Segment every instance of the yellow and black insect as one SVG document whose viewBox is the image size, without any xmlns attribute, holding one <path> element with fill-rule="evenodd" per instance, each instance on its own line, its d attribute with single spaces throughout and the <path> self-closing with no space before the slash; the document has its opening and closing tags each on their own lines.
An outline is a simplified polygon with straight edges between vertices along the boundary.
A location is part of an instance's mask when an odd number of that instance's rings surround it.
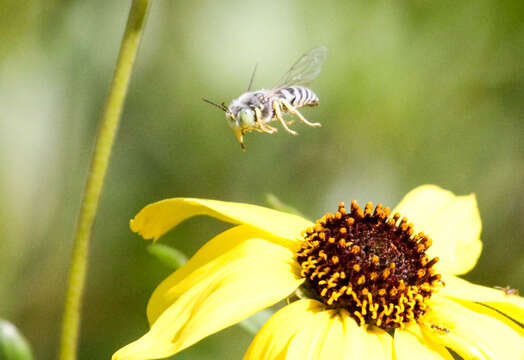
<svg viewBox="0 0 524 360">
<path fill-rule="evenodd" d="M 272 89 L 263 89 L 250 92 L 256 69 L 253 73 L 247 91 L 227 106 L 223 103 L 219 104 L 205 98 L 203 100 L 217 107 L 225 112 L 229 123 L 244 152 L 245 150 L 243 137 L 246 132 L 254 131 L 271 134 L 276 133 L 277 129 L 269 125 L 269 121 L 278 120 L 287 132 L 297 135 L 295 131 L 289 128 L 290 123 L 283 119 L 283 113 L 295 114 L 303 123 L 313 127 L 318 127 L 322 124 L 309 122 L 297 109 L 304 106 L 319 106 L 319 98 L 313 91 L 305 86 L 314 80 L 318 75 L 327 56 L 327 49 L 322 46 L 314 48 L 302 56 L 277 83 Z"/>
<path fill-rule="evenodd" d="M 502 291 L 508 296 L 515 295 L 519 295 L 519 290 L 514 288 L 512 288 L 509 286 L 502 287 L 500 286 L 494 286 L 495 289 Z"/>
<path fill-rule="evenodd" d="M 446 333 L 450 333 L 450 330 L 447 328 L 439 325 L 433 324 L 431 325 L 431 329 L 437 330 L 439 332 L 444 334 Z"/>
</svg>

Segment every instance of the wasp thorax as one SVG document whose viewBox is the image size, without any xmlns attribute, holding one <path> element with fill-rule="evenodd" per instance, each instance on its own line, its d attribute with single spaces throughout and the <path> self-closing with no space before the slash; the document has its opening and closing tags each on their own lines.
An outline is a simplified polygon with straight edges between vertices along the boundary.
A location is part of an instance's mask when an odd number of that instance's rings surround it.
<svg viewBox="0 0 524 360">
<path fill-rule="evenodd" d="M 314 226 L 303 232 L 305 240 L 297 254 L 297 259 L 301 267 L 301 275 L 307 279 L 307 285 L 312 288 L 320 300 L 331 308 L 345 308 L 360 325 L 371 324 L 387 329 L 399 327 L 403 328 L 408 323 L 414 321 L 424 314 L 427 308 L 427 301 L 440 283 L 440 274 L 435 274 L 434 265 L 439 258 L 429 259 L 425 252 L 431 245 L 431 239 L 422 233 L 414 234 L 413 225 L 397 214 L 390 217 L 390 209 L 379 204 L 374 210 L 372 204 L 368 203 L 363 211 L 353 200 L 350 213 L 347 212 L 343 203 L 339 204 L 338 211 L 334 214 L 329 213 L 317 221 Z"/>
</svg>

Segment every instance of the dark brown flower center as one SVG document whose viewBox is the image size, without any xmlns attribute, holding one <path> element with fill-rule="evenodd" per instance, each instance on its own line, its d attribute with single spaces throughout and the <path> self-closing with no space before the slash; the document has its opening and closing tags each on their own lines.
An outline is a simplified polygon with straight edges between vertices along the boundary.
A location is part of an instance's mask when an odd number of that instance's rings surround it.
<svg viewBox="0 0 524 360">
<path fill-rule="evenodd" d="M 441 276 L 435 273 L 433 266 L 439 258 L 429 259 L 425 252 L 431 245 L 431 239 L 422 233 L 414 234 L 413 225 L 396 213 L 390 218 L 390 209 L 378 204 L 374 210 L 372 204 L 368 203 L 363 211 L 354 200 L 351 205 L 351 212 L 348 214 L 343 203 L 339 204 L 338 211 L 334 214 L 328 213 L 316 222 L 314 226 L 303 232 L 305 240 L 297 254 L 297 259 L 301 267 L 301 275 L 307 279 L 307 286 L 313 289 L 320 300 L 330 308 L 345 308 L 360 325 L 374 324 L 387 330 L 398 327 L 404 328 L 407 323 L 414 321 L 424 314 L 427 308 L 427 302 L 438 285 Z"/>
</svg>

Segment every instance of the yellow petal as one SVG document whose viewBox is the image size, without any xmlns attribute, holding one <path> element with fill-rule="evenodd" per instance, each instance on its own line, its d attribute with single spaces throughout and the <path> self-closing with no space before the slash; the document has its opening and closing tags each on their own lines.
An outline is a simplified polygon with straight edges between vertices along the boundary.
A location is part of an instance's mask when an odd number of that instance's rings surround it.
<svg viewBox="0 0 524 360">
<path fill-rule="evenodd" d="M 396 359 L 409 360 L 411 359 L 416 360 L 453 360 L 452 354 L 441 345 L 432 341 L 428 338 L 424 337 L 418 325 L 414 325 L 402 330 L 396 329 L 394 337 L 394 344 Z"/>
<path fill-rule="evenodd" d="M 298 300 L 280 310 L 268 320 L 256 336 L 244 356 L 244 360 L 261 360 L 290 359 L 305 360 L 310 359 L 310 355 L 305 356 L 313 351 L 312 346 L 308 345 L 308 340 L 314 347 L 319 340 L 321 333 L 327 326 L 323 317 L 315 316 L 324 310 L 324 306 L 320 302 L 313 300 Z M 305 349 L 300 349 L 297 345 L 299 343 L 303 345 Z M 291 357 L 290 350 L 296 357 Z M 292 344 L 294 340 L 296 344 Z"/>
<path fill-rule="evenodd" d="M 435 185 L 424 185 L 414 189 L 405 196 L 393 212 L 398 212 L 412 222 L 416 231 L 421 231 L 430 236 L 434 242 L 427 252 L 430 257 L 438 256 L 440 259 L 436 266 L 439 272 L 453 274 L 463 274 L 471 270 L 475 265 L 481 253 L 482 245 L 480 238 L 481 228 L 481 222 L 475 195 L 458 196 Z"/>
<path fill-rule="evenodd" d="M 506 316 L 495 310 L 487 306 L 481 304 L 455 298 L 452 300 L 459 304 L 473 311 L 478 313 L 487 315 L 500 321 L 507 325 L 517 332 L 520 336 L 524 338 L 524 328 L 520 325 Z"/>
<path fill-rule="evenodd" d="M 253 237 L 253 232 L 261 233 L 248 226 L 240 226 L 229 230 L 219 239 L 214 239 L 222 242 L 228 239 L 237 243 L 221 255 L 194 269 L 182 279 L 176 279 L 175 274 L 165 282 L 172 282 L 172 287 L 165 286 L 159 291 L 155 291 L 148 310 L 154 321 L 149 332 L 139 339 L 116 352 L 113 357 L 114 360 L 149 359 L 165 358 L 178 352 L 207 336 L 238 322 L 287 296 L 301 284 L 296 263 L 293 259 L 294 253 L 289 249 L 262 238 Z M 214 248 L 216 244 L 212 244 L 209 248 Z"/>
<path fill-rule="evenodd" d="M 312 359 L 325 360 L 391 360 L 393 355 L 392 341 L 392 337 L 383 330 L 373 326 L 369 327 L 367 325 L 360 328 L 346 310 L 329 310 L 323 312 L 322 315 L 326 316 L 329 324 L 323 340 L 319 345 L 319 355 Z"/>
<path fill-rule="evenodd" d="M 346 329 L 344 325 L 344 318 L 342 317 L 333 310 L 329 311 L 324 311 L 322 314 L 326 317 L 325 320 L 327 324 L 323 334 L 323 338 L 319 348 L 317 359 L 319 360 L 344 359 L 356 359 L 352 356 L 354 352 L 349 349 L 347 350 L 343 340 L 346 336 Z M 349 320 L 356 326 L 355 322 L 349 318 Z"/>
<path fill-rule="evenodd" d="M 317 360 L 392 360 L 392 345 L 391 336 L 379 329 L 368 330 L 358 327 L 354 320 L 348 316 L 347 311 L 327 310 L 324 305 L 317 301 L 308 299 L 297 301 L 285 307 L 275 314 L 264 326 L 254 339 L 243 360 L 272 360 L 276 359 Z"/>
<path fill-rule="evenodd" d="M 503 291 L 474 284 L 457 277 L 449 275 L 444 275 L 443 279 L 445 286 L 439 290 L 439 294 L 447 297 L 454 298 L 463 299 L 475 302 L 479 302 L 496 309 L 524 325 L 524 298 L 516 295 L 506 295 Z"/>
<path fill-rule="evenodd" d="M 524 359 L 524 338 L 517 332 L 498 319 L 484 314 L 475 312 L 453 301 L 441 296 L 434 295 L 431 300 L 430 310 L 423 320 L 428 324 L 423 329 L 425 334 L 432 339 L 453 350 L 465 359 Z M 430 325 L 437 325 L 448 330 L 442 331 L 432 329 Z"/>
<path fill-rule="evenodd" d="M 248 224 L 265 232 L 294 241 L 300 236 L 301 231 L 312 225 L 312 223 L 298 216 L 258 206 L 248 204 L 201 199 L 181 198 L 171 198 L 147 205 L 130 222 L 131 229 L 146 239 L 151 239 L 155 241 L 161 236 L 184 220 L 197 215 L 208 215 L 226 222 L 237 224 Z"/>
<path fill-rule="evenodd" d="M 326 315 L 326 312 L 318 312 L 312 316 L 302 328 L 294 334 L 286 350 L 286 359 L 309 360 L 323 360 L 324 358 L 319 358 L 319 352 L 323 339 L 326 334 L 327 328 L 329 325 L 329 319 Z M 333 356 L 336 350 L 333 350 L 329 355 Z M 330 359 L 337 359 L 335 356 Z"/>
<path fill-rule="evenodd" d="M 393 357 L 393 337 L 383 330 L 375 326 L 371 326 L 366 328 L 362 338 L 362 346 L 364 353 L 360 359 L 372 360 L 377 359 L 382 359 L 391 360 Z"/>
<path fill-rule="evenodd" d="M 154 291 L 149 301 L 147 309 L 147 313 L 150 324 L 152 324 L 160 314 L 176 300 L 185 289 L 178 286 L 180 282 L 188 277 L 192 272 L 214 260 L 217 261 L 228 261 L 228 257 L 237 255 L 236 251 L 247 241 L 253 238 L 264 238 L 266 241 L 281 245 L 281 239 L 261 232 L 254 228 L 247 225 L 241 225 L 230 229 L 221 233 L 201 247 L 193 257 L 183 266 L 163 281 Z M 289 249 L 283 248 L 273 254 L 265 259 L 259 259 L 266 262 L 266 266 L 270 266 L 275 262 L 281 262 L 295 274 L 294 276 L 298 277 L 299 268 L 295 260 L 295 249 Z M 184 281 L 185 286 L 191 286 L 190 282 Z M 249 251 L 250 247 L 245 249 Z M 260 270 L 264 271 L 262 267 Z"/>
</svg>

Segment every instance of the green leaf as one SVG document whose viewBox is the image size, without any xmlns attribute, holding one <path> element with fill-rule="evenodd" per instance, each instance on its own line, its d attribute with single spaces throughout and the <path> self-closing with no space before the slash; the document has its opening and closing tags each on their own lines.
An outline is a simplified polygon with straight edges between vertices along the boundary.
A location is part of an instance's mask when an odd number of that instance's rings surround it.
<svg viewBox="0 0 524 360">
<path fill-rule="evenodd" d="M 270 308 L 261 311 L 244 320 L 237 324 L 245 330 L 251 334 L 255 335 L 265 323 L 274 313 Z"/>
<path fill-rule="evenodd" d="M 268 205 L 274 209 L 283 212 L 289 213 L 303 217 L 305 217 L 297 209 L 283 202 L 275 195 L 271 193 L 267 193 L 265 197 L 265 200 Z"/>
<path fill-rule="evenodd" d="M 0 360 L 32 360 L 33 358 L 32 352 L 28 342 L 13 324 L 5 320 L 0 319 Z"/>
<path fill-rule="evenodd" d="M 153 244 L 147 247 L 148 252 L 154 256 L 163 263 L 175 271 L 186 263 L 188 259 L 183 253 L 176 249 L 166 245 L 160 244 Z"/>
</svg>

